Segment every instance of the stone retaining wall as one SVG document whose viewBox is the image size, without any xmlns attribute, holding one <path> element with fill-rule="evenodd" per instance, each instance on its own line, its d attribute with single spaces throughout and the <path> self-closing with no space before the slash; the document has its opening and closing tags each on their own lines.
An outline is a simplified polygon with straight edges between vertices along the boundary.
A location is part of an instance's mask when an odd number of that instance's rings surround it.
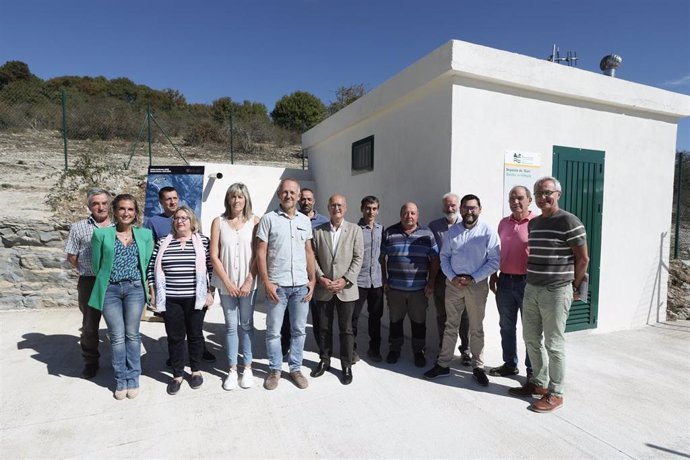
<svg viewBox="0 0 690 460">
<path fill-rule="evenodd" d="M 77 274 L 67 261 L 64 252 L 64 248 L 70 225 L 59 225 L 53 223 L 15 220 L 0 223 L 0 237 L 2 244 L 0 248 L 0 310 L 28 308 L 57 307 L 77 307 Z"/>
</svg>

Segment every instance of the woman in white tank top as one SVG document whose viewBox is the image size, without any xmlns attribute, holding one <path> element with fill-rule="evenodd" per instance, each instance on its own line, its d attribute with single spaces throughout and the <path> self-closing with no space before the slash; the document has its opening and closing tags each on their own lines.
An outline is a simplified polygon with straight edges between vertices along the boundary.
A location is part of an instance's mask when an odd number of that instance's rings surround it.
<svg viewBox="0 0 690 460">
<path fill-rule="evenodd" d="M 235 389 L 238 384 L 238 375 L 237 367 L 239 346 L 241 341 L 244 369 L 239 384 L 242 388 L 250 388 L 255 385 L 251 368 L 252 363 L 253 319 L 257 283 L 256 278 L 257 269 L 254 254 L 254 243 L 256 226 L 259 220 L 252 212 L 252 203 L 247 187 L 241 183 L 234 183 L 228 189 L 225 196 L 225 212 L 212 221 L 210 252 L 214 270 L 212 283 L 219 291 L 221 304 L 225 315 L 227 355 L 230 367 L 228 375 L 223 384 L 225 390 Z"/>
</svg>

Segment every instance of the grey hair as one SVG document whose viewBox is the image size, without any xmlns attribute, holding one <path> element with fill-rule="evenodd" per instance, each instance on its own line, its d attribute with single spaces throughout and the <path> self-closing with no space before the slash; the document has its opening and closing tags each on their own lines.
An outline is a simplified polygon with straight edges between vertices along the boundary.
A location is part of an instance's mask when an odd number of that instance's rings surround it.
<svg viewBox="0 0 690 460">
<path fill-rule="evenodd" d="M 455 197 L 459 202 L 460 198 L 458 194 L 452 192 L 448 192 L 442 196 L 442 201 L 444 201 L 448 198 L 451 197 Z"/>
<path fill-rule="evenodd" d="M 528 187 L 521 185 L 516 185 L 511 188 L 509 192 L 509 197 L 513 192 L 513 191 L 519 188 L 521 188 L 525 191 L 527 198 L 532 199 L 532 194 Z M 535 183 L 535 187 L 536 189 L 536 185 Z"/>
<path fill-rule="evenodd" d="M 556 191 L 561 192 L 562 190 L 560 182 L 554 177 L 550 176 L 545 176 L 547 177 L 543 177 L 536 181 L 534 185 L 534 189 L 536 190 L 538 186 L 542 185 L 544 182 L 548 182 L 549 181 L 553 182 L 555 187 Z"/>
<path fill-rule="evenodd" d="M 104 194 L 105 195 L 110 199 L 111 198 L 110 193 L 110 192 L 102 188 L 91 188 L 87 190 L 86 195 L 86 203 L 89 207 L 91 203 L 91 199 L 95 196 Z"/>
</svg>

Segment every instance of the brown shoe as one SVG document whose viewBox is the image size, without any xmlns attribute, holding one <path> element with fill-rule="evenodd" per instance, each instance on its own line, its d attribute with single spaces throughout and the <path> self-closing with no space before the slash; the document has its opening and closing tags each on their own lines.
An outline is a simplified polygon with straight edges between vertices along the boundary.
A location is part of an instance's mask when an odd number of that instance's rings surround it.
<svg viewBox="0 0 690 460">
<path fill-rule="evenodd" d="M 272 390 L 276 389 L 278 385 L 281 378 L 281 371 L 279 370 L 277 371 L 271 371 L 269 375 L 266 379 L 264 383 L 264 388 L 268 390 Z"/>
<path fill-rule="evenodd" d="M 529 409 L 535 412 L 542 413 L 546 413 L 551 412 L 559 408 L 563 405 L 563 397 L 557 396 L 550 393 L 546 393 L 540 400 L 535 402 L 529 406 Z"/>
<path fill-rule="evenodd" d="M 300 371 L 298 371 L 290 373 L 291 380 L 292 379 L 296 386 L 300 389 L 306 389 L 308 386 L 308 382 L 307 380 Z"/>
<path fill-rule="evenodd" d="M 536 386 L 535 384 L 529 381 L 521 387 L 517 388 L 513 388 L 509 389 L 509 394 L 513 396 L 521 397 L 532 396 L 542 396 L 548 394 L 548 389 L 543 387 Z"/>
</svg>

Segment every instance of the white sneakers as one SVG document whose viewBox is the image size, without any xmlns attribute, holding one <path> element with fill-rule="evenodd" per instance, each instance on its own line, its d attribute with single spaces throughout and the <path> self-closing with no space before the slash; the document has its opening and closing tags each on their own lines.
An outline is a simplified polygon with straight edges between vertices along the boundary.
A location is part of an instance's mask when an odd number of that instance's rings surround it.
<svg viewBox="0 0 690 460">
<path fill-rule="evenodd" d="M 228 375 L 223 383 L 223 390 L 230 391 L 236 389 L 238 385 L 238 374 L 236 370 L 230 368 Z M 245 389 L 252 388 L 255 383 L 253 374 L 251 368 L 249 369 L 245 369 L 241 376 L 239 380 L 239 386 Z"/>
<path fill-rule="evenodd" d="M 245 389 L 252 388 L 254 385 L 254 379 L 251 367 L 248 370 L 246 367 L 241 377 L 239 385 L 243 388 Z"/>
<path fill-rule="evenodd" d="M 223 388 L 224 390 L 229 391 L 237 388 L 238 380 L 238 376 L 236 370 L 232 369 L 230 369 L 228 375 L 223 383 Z"/>
</svg>

